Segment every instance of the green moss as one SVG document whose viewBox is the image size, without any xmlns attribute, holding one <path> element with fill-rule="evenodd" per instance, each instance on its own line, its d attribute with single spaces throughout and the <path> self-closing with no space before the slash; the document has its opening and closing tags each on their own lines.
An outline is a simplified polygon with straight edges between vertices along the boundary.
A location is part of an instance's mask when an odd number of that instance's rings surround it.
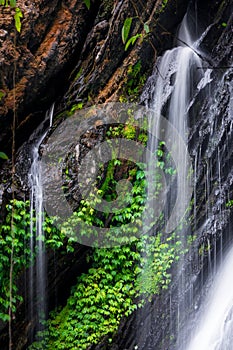
<svg viewBox="0 0 233 350">
<path fill-rule="evenodd" d="M 162 10 L 164 10 L 167 5 L 167 4 L 169 0 L 163 0 L 162 3 Z"/>
<path fill-rule="evenodd" d="M 78 103 L 73 105 L 72 106 L 69 111 L 68 114 L 68 116 L 72 116 L 77 110 L 81 110 L 83 107 L 83 103 L 81 102 Z"/>
<path fill-rule="evenodd" d="M 233 206 L 233 200 L 229 200 L 226 204 L 227 209 L 228 208 L 232 208 Z"/>
<path fill-rule="evenodd" d="M 101 0 L 100 8 L 97 17 L 97 23 L 102 20 L 107 20 L 105 19 L 111 18 L 111 14 L 113 10 L 114 6 L 114 0 Z"/>
<path fill-rule="evenodd" d="M 122 90 L 122 94 L 119 98 L 120 102 L 132 102 L 136 101 L 139 97 L 146 80 L 146 75 L 142 73 L 142 65 L 140 59 L 136 64 L 132 65 L 129 66 L 127 74 L 127 78 L 123 88 Z"/>
</svg>

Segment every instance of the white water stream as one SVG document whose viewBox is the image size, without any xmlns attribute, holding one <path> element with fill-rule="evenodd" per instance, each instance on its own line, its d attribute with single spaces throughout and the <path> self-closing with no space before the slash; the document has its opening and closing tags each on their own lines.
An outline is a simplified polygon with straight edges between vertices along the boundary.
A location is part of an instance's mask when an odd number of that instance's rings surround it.
<svg viewBox="0 0 233 350">
<path fill-rule="evenodd" d="M 205 89 L 205 94 L 208 98 L 209 90 L 206 88 L 212 80 L 212 69 L 202 70 L 203 62 L 199 46 L 207 33 L 211 27 L 210 25 L 199 39 L 193 40 L 189 31 L 187 18 L 185 17 L 180 29 L 178 36 L 180 46 L 166 52 L 158 61 L 155 73 L 153 79 L 154 90 L 153 99 L 149 105 L 154 111 L 154 116 L 150 121 L 150 128 L 153 130 L 160 128 L 159 120 L 160 115 L 164 115 L 177 131 L 186 145 L 188 141 L 188 121 L 190 117 L 189 113 L 195 100 L 199 93 Z M 190 330 L 194 328 L 194 324 L 190 326 L 188 331 L 179 329 L 181 323 L 185 324 L 188 320 L 186 306 L 185 302 L 178 302 L 177 313 L 177 328 L 178 337 L 175 350 L 233 350 L 233 280 L 232 276 L 233 260 L 233 248 L 229 253 L 218 273 L 209 295 L 204 303 L 206 307 L 197 322 L 198 326 L 188 346 L 187 341 L 190 337 Z M 176 192 L 175 196 L 179 197 L 180 203 L 185 202 L 186 194 L 185 184 L 187 179 L 186 156 L 179 147 L 176 149 L 178 162 L 179 179 L 176 188 L 169 190 Z M 177 273 L 181 274 L 179 285 L 179 295 L 183 294 L 186 287 L 190 282 L 182 271 L 184 266 L 182 261 L 180 261 Z M 207 203 L 210 195 L 209 168 L 207 163 L 207 180 L 206 189 Z M 219 187 L 221 187 L 221 170 L 220 155 L 217 160 L 219 176 Z M 189 308 L 193 303 L 192 287 L 189 298 Z M 197 167 L 197 157 L 194 166 L 194 177 L 196 177 Z M 196 208 L 195 178 L 194 180 L 194 203 Z M 214 268 L 211 272 L 216 272 L 216 261 L 214 261 Z M 172 140 L 173 145 L 177 143 L 177 138 Z M 212 212 L 207 209 L 207 215 L 212 215 Z M 154 151 L 156 144 L 151 146 Z M 182 232 L 183 235 L 187 233 Z"/>
<path fill-rule="evenodd" d="M 35 261 L 35 266 L 32 262 L 29 273 L 29 281 L 30 319 L 36 321 L 36 330 L 40 330 L 42 328 L 42 323 L 46 316 L 46 259 L 44 241 L 44 235 L 43 224 L 44 220 L 43 199 L 42 174 L 41 170 L 39 148 L 48 131 L 46 130 L 33 147 L 32 150 L 32 163 L 29 175 L 30 199 L 30 239 L 31 261 Z M 54 103 L 48 112 L 47 112 L 45 120 L 49 120 L 49 127 L 52 127 L 52 122 L 54 107 Z"/>
<path fill-rule="evenodd" d="M 203 304 L 205 306 L 197 322 L 198 325 L 186 350 L 232 350 L 233 346 L 233 280 L 232 276 L 233 262 L 233 248 L 231 248 L 227 255 L 214 280 L 212 287 Z"/>
<path fill-rule="evenodd" d="M 187 198 L 190 190 L 190 184 L 188 181 L 188 173 L 190 169 L 188 165 L 188 122 L 190 110 L 197 96 L 211 81 L 211 70 L 209 69 L 205 72 L 201 68 L 203 63 L 198 49 L 202 39 L 193 40 L 189 30 L 187 16 L 185 16 L 182 22 L 178 35 L 178 44 L 179 46 L 167 51 L 158 60 L 152 81 L 145 90 L 141 99 L 147 101 L 151 86 L 154 91 L 152 101 L 149 101 L 148 105 L 154 112 L 149 121 L 149 129 L 152 135 L 157 134 L 158 138 L 166 143 L 168 150 L 175 158 L 175 163 L 177 175 L 177 184 L 170 189 L 171 197 L 177 197 L 176 203 L 171 216 L 167 225 L 174 230 L 175 228 L 171 221 L 175 221 L 178 225 L 178 219 L 182 219 L 182 215 L 189 204 L 190 198 Z M 151 150 L 156 150 L 158 146 L 158 142 L 155 138 L 151 140 Z M 162 115 L 168 121 L 164 128 L 171 130 L 163 132 L 164 123 L 160 121 Z M 154 166 L 153 159 L 147 159 L 148 166 Z M 153 169 L 149 169 L 148 173 L 153 173 Z M 205 35 L 202 33 L 201 38 L 203 39 Z M 206 29 L 206 34 L 211 26 Z"/>
</svg>

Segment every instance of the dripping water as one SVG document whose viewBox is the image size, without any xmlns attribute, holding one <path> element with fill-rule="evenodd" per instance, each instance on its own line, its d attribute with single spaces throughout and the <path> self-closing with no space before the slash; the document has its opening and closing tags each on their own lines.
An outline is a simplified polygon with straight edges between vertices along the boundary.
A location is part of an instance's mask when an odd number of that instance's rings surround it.
<svg viewBox="0 0 233 350">
<path fill-rule="evenodd" d="M 43 322 L 46 317 L 46 259 L 44 241 L 44 236 L 43 225 L 44 219 L 43 202 L 43 198 L 42 175 L 40 161 L 40 151 L 39 153 L 40 146 L 48 131 L 47 129 L 32 147 L 32 164 L 28 176 L 30 191 L 30 238 L 31 264 L 29 274 L 29 300 L 30 320 L 33 320 L 35 327 L 35 331 L 41 330 L 43 327 Z M 46 114 L 45 120 L 43 124 L 49 120 L 49 127 L 52 127 L 52 122 L 54 107 L 54 103 Z"/>
</svg>

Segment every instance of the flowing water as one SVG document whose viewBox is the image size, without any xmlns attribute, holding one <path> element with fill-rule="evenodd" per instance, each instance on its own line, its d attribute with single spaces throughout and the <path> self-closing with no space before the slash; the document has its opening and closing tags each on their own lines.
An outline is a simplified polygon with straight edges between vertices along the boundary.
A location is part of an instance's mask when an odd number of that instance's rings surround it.
<svg viewBox="0 0 233 350">
<path fill-rule="evenodd" d="M 201 84 L 202 78 L 202 72 L 196 68 L 202 64 L 200 58 L 190 47 L 184 46 L 180 46 L 166 52 L 160 59 L 156 67 L 156 71 L 153 77 L 154 92 L 152 101 L 148 104 L 153 111 L 152 117 L 149 122 L 149 129 L 155 135 L 155 130 L 160 141 L 164 141 L 167 148 L 171 154 L 175 163 L 177 175 L 177 182 L 170 191 L 170 198 L 177 198 L 172 210 L 170 202 L 167 211 L 172 211 L 168 220 L 166 230 L 170 232 L 175 229 L 179 222 L 182 218 L 190 200 L 190 182 L 188 176 L 190 169 L 189 158 L 187 146 L 188 127 L 187 123 L 189 107 L 191 102 L 191 97 L 193 96 L 194 82 Z M 158 146 L 158 140 L 152 138 L 150 146 L 154 152 Z M 153 159 L 147 159 L 148 167 L 153 166 Z M 153 170 L 149 168 L 149 174 Z"/>
<path fill-rule="evenodd" d="M 29 281 L 30 319 L 35 321 L 37 330 L 43 329 L 42 324 L 46 316 L 46 259 L 44 241 L 44 237 L 43 224 L 44 220 L 43 199 L 42 174 L 41 170 L 39 149 L 42 142 L 46 135 L 48 130 L 45 130 L 32 149 L 32 163 L 29 174 L 30 200 L 30 239 L 31 261 L 35 260 L 35 264 L 32 263 L 29 273 Z M 48 119 L 50 128 L 52 125 L 52 121 L 54 106 L 54 104 L 46 114 L 45 123 Z"/>
<path fill-rule="evenodd" d="M 181 25 L 178 35 L 178 42 L 179 46 L 165 52 L 163 56 L 158 59 L 154 73 L 147 83 L 141 99 L 154 111 L 149 121 L 149 130 L 151 130 L 151 134 L 157 134 L 159 141 L 164 141 L 168 150 L 171 154 L 175 163 L 177 175 L 177 182 L 170 191 L 170 198 L 168 201 L 168 221 L 166 230 L 170 232 L 175 229 L 184 214 L 185 209 L 188 207 L 190 199 L 190 191 L 194 191 L 188 175 L 190 171 L 190 160 L 188 152 L 188 120 L 191 114 L 190 111 L 195 99 L 198 95 L 211 81 L 211 71 L 209 68 L 205 73 L 202 68 L 202 60 L 198 48 L 201 42 L 201 38 L 194 41 L 189 31 L 187 15 L 186 15 Z M 153 137 L 150 141 L 150 146 L 153 151 L 158 147 L 158 141 Z M 148 159 L 147 162 L 149 167 L 153 164 L 153 159 Z M 169 203 L 176 196 L 176 203 Z M 207 33 L 210 27 L 204 32 Z M 148 171 L 152 173 L 152 168 Z M 163 123 L 166 118 L 167 122 Z"/>
<path fill-rule="evenodd" d="M 231 248 L 217 274 L 214 279 L 214 282 L 206 298 L 203 303 L 204 307 L 197 321 L 197 327 L 187 348 L 187 350 L 232 350 L 233 334 L 233 281 L 232 277 L 233 255 L 233 248 Z"/>
<path fill-rule="evenodd" d="M 194 206 L 194 225 L 191 232 L 194 233 L 198 225 L 196 221 L 198 204 L 197 199 L 197 185 L 201 176 L 205 179 L 203 192 L 206 204 L 206 220 L 202 227 L 198 227 L 199 232 L 210 232 L 214 234 L 221 229 L 221 222 L 224 226 L 226 212 L 223 209 L 227 200 L 227 189 L 232 177 L 223 180 L 222 159 L 224 150 L 221 145 L 221 140 L 229 125 L 232 125 L 232 113 L 225 123 L 225 127 L 218 124 L 221 108 L 221 94 L 226 94 L 228 87 L 232 95 L 232 85 L 229 81 L 229 70 L 225 73 L 216 75 L 199 47 L 211 27 L 212 23 L 198 38 L 195 28 L 190 29 L 188 16 L 186 15 L 182 23 L 178 34 L 177 47 L 167 51 L 157 61 L 154 73 L 149 79 L 145 87 L 142 99 L 148 106 L 154 110 L 154 114 L 150 121 L 150 130 L 161 130 L 161 116 L 162 114 L 177 131 L 187 148 L 189 139 L 189 123 L 194 124 L 198 114 L 205 118 L 206 132 L 210 133 L 210 139 L 205 143 L 206 150 L 201 147 L 206 134 L 199 131 L 200 142 L 196 142 L 192 151 L 193 161 L 193 181 L 192 185 Z M 175 322 L 174 317 L 174 312 L 170 311 L 170 325 L 171 336 L 176 335 L 176 344 L 170 347 L 177 350 L 232 350 L 233 326 L 233 285 L 231 273 L 233 262 L 233 250 L 231 250 L 217 276 L 206 301 L 198 303 L 207 306 L 197 320 L 197 311 L 198 307 L 194 299 L 194 287 L 196 276 L 191 280 L 187 273 L 184 260 L 180 259 L 176 275 L 178 287 L 177 297 L 170 296 L 170 305 L 165 313 L 174 308 L 173 303 L 177 305 Z M 178 209 L 178 219 L 182 219 L 180 213 L 188 205 L 186 192 L 189 191 L 187 159 L 187 155 L 179 144 L 176 133 L 167 135 L 162 132 L 156 134 L 163 137 L 171 152 L 172 145 L 176 145 L 176 159 L 177 181 L 176 185 L 169 189 L 168 208 L 166 208 L 168 224 L 172 216 L 172 222 L 178 223 L 170 204 L 177 210 L 177 204 L 174 200 L 175 196 L 185 206 Z M 223 251 L 222 238 L 220 236 L 218 251 L 219 258 L 217 262 L 217 253 L 216 240 L 211 242 L 208 239 L 208 247 L 213 242 L 213 251 L 208 250 L 208 272 L 211 279 L 216 275 L 217 264 L 221 264 Z M 190 226 L 181 232 L 182 245 L 185 250 L 187 238 L 191 231 Z M 199 300 L 201 300 L 205 290 L 204 283 L 205 278 L 201 276 L 199 286 Z M 194 322 L 198 324 L 195 334 L 190 341 L 190 334 L 194 328 Z M 151 140 L 153 151 L 158 145 L 158 140 Z M 198 107 L 197 101 L 207 101 L 205 111 L 200 102 Z M 232 111 L 232 98 L 230 98 L 228 115 Z M 231 127 L 226 139 L 231 141 Z M 205 157 L 205 164 L 203 168 L 203 153 Z M 204 261 L 200 260 L 200 265 L 204 266 Z M 215 90 L 210 89 L 211 83 Z M 222 111 L 222 116 L 226 112 Z M 149 165 L 152 160 L 148 160 Z M 194 258 L 190 256 L 190 260 Z"/>
<path fill-rule="evenodd" d="M 205 115 L 211 137 L 205 152 L 205 166 L 204 170 L 205 186 L 204 190 L 206 206 L 206 216 L 205 221 L 201 229 L 203 234 L 210 233 L 207 242 L 207 247 L 211 246 L 211 235 L 216 238 L 212 241 L 212 250 L 208 249 L 206 260 L 206 266 L 202 260 L 201 265 L 207 267 L 208 278 L 205 283 L 202 275 L 198 285 L 197 302 L 196 304 L 193 299 L 189 306 L 192 311 L 189 315 L 186 326 L 184 326 L 180 333 L 180 337 L 183 341 L 182 347 L 177 346 L 177 350 L 192 350 L 196 349 L 205 350 L 228 350 L 232 349 L 233 334 L 233 286 L 232 277 L 233 255 L 233 248 L 231 248 L 224 259 L 225 251 L 223 244 L 223 238 L 221 233 L 217 243 L 216 239 L 218 232 L 222 232 L 222 228 L 228 217 L 226 208 L 226 204 L 230 196 L 229 189 L 232 183 L 232 161 L 228 162 L 228 157 L 232 152 L 231 148 L 232 142 L 232 93 L 231 68 L 229 68 L 219 77 L 218 75 L 214 87 L 214 92 L 209 96 L 207 113 Z M 229 236 L 225 238 L 225 243 L 230 241 L 231 231 L 229 228 Z M 199 177 L 198 171 L 195 171 L 195 178 Z M 197 163 L 196 169 L 201 168 Z M 226 110 L 222 109 L 225 103 Z M 200 162 L 197 156 L 196 161 Z M 233 243 L 228 243 L 229 247 Z M 225 97 L 226 101 L 222 102 Z"/>
<path fill-rule="evenodd" d="M 149 145 L 154 152 L 158 146 L 159 140 L 164 141 L 168 152 L 171 154 L 175 164 L 176 172 L 176 182 L 166 183 L 164 190 L 164 208 L 159 209 L 164 209 L 166 224 L 165 232 L 170 233 L 176 230 L 176 228 L 182 220 L 190 204 L 193 189 L 193 185 L 190 181 L 190 160 L 188 152 L 188 118 L 190 118 L 190 110 L 195 98 L 206 86 L 211 81 L 210 72 L 206 73 L 201 69 L 202 61 L 198 52 L 198 43 L 192 40 L 187 24 L 187 17 L 185 16 L 179 31 L 178 38 L 179 36 L 178 46 L 165 52 L 163 56 L 158 59 L 154 73 L 147 83 L 142 98 L 153 111 L 152 116 L 149 121 L 149 129 L 152 133 L 157 135 L 158 139 L 152 138 Z M 177 321 L 173 323 L 173 316 L 171 316 L 170 329 L 171 333 L 174 333 L 173 327 L 179 327 L 174 331 L 179 334 L 179 330 L 180 318 L 183 318 L 185 313 L 185 303 L 179 301 L 176 313 Z M 178 263 L 177 272 L 179 276 L 178 287 L 179 291 L 178 294 L 182 294 L 185 289 L 185 276 L 183 272 L 183 268 L 184 262 L 182 257 Z M 191 228 L 187 226 L 179 232 L 182 250 L 186 249 L 187 236 Z M 152 173 L 153 159 L 147 159 L 149 173 Z M 178 342 L 177 349 L 181 350 L 183 342 L 183 338 L 178 337 Z M 169 310 L 173 309 L 173 294 L 170 298 Z M 149 185 L 148 188 L 152 190 L 153 186 Z M 151 330 L 153 321 L 151 316 Z M 166 333 L 162 337 L 167 338 Z M 168 313 L 172 311 L 166 310 Z M 147 346 L 151 348 L 149 344 Z"/>
</svg>

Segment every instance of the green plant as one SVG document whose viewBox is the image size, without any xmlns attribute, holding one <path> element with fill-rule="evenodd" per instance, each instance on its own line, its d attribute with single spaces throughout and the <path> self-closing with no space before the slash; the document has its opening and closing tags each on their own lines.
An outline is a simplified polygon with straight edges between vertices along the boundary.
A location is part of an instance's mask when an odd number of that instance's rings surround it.
<svg viewBox="0 0 233 350">
<path fill-rule="evenodd" d="M 122 90 L 122 94 L 119 98 L 120 102 L 129 102 L 127 101 L 133 102 L 137 100 L 144 85 L 146 78 L 145 74 L 143 74 L 141 60 L 139 60 L 133 65 L 129 65 L 127 73 L 127 77 L 126 81 Z"/>
<path fill-rule="evenodd" d="M 0 101 L 4 98 L 6 94 L 4 90 L 0 90 Z"/>
<path fill-rule="evenodd" d="M 81 110 L 83 107 L 83 103 L 81 102 L 78 103 L 73 105 L 72 106 L 69 111 L 68 114 L 68 116 L 70 116 L 74 114 L 76 112 L 74 111 Z"/>
<path fill-rule="evenodd" d="M 178 261 L 182 253 L 182 244 L 178 237 L 174 233 L 163 241 L 161 233 L 159 233 L 155 236 L 143 236 L 141 242 L 141 249 L 142 255 L 141 262 L 141 271 L 138 277 L 139 293 L 149 298 L 153 295 L 159 293 L 161 289 L 167 289 L 171 281 L 171 268 L 174 261 Z"/>
<path fill-rule="evenodd" d="M 13 294 L 12 303 L 12 312 L 14 313 L 18 302 L 22 301 L 22 297 L 18 293 L 17 283 L 16 283 L 18 274 L 27 266 L 30 260 L 30 250 L 28 245 L 28 241 L 30 237 L 30 223 L 29 202 L 16 201 L 15 200 L 6 206 L 7 212 L 6 220 L 0 227 L 0 278 L 1 282 L 0 289 L 0 318 L 4 321 L 10 320 L 9 319 L 8 309 L 10 305 L 10 294 L 9 285 L 10 287 L 9 275 L 10 263 L 12 246 L 14 246 L 13 267 L 14 265 L 13 274 L 13 279 L 12 290 Z M 12 224 L 12 214 L 13 216 L 13 227 Z M 14 206 L 15 210 L 11 211 Z"/>
<path fill-rule="evenodd" d="M 15 199 L 6 205 L 7 214 L 5 220 L 0 226 L 0 309 L 0 319 L 4 321 L 9 321 L 8 309 L 10 305 L 10 290 L 9 271 L 10 271 L 12 247 L 14 248 L 13 263 L 12 290 L 13 294 L 12 303 L 12 312 L 14 313 L 16 310 L 17 303 L 22 302 L 23 298 L 19 293 L 17 285 L 17 281 L 20 273 L 31 264 L 33 263 L 37 251 L 31 252 L 30 247 L 31 227 L 30 202 Z M 45 216 L 44 226 L 45 238 L 45 246 L 51 249 L 59 249 L 63 246 L 65 246 L 67 252 L 74 250 L 72 239 L 68 240 L 66 236 L 59 231 L 54 225 L 55 218 L 52 218 Z"/>
<path fill-rule="evenodd" d="M 230 200 L 226 203 L 226 207 L 229 208 L 233 207 L 233 200 Z"/>
<path fill-rule="evenodd" d="M 90 345 L 97 344 L 104 336 L 112 334 L 116 331 L 123 316 L 128 316 L 136 309 L 142 306 L 147 298 L 151 298 L 153 294 L 158 294 L 162 288 L 166 288 L 170 282 L 170 269 L 174 260 L 178 260 L 180 252 L 180 242 L 176 240 L 174 235 L 166 239 L 163 243 L 161 234 L 155 237 L 147 235 L 143 235 L 140 240 L 132 244 L 108 249 L 95 249 L 89 259 L 92 260 L 92 265 L 87 274 L 82 274 L 77 281 L 77 285 L 72 288 L 71 296 L 69 298 L 66 305 L 62 310 L 58 310 L 51 313 L 51 317 L 47 324 L 47 329 L 41 333 L 41 341 L 32 344 L 29 350 L 36 349 L 45 349 L 49 350 L 58 349 L 87 349 Z"/>
<path fill-rule="evenodd" d="M 23 18 L 23 16 L 22 12 L 20 8 L 16 7 L 15 10 L 14 21 L 15 19 L 15 27 L 18 32 L 22 31 L 21 30 L 21 18 Z"/>
<path fill-rule="evenodd" d="M 166 237 L 161 232 L 155 235 L 146 233 L 139 235 L 143 220 L 143 211 L 146 199 L 146 190 L 147 184 L 146 177 L 147 167 L 143 162 L 137 166 L 127 163 L 128 172 L 124 174 L 131 182 L 133 195 L 129 205 L 110 216 L 106 214 L 100 214 L 93 209 L 95 204 L 102 198 L 94 195 L 87 200 L 82 200 L 78 209 L 72 216 L 61 228 L 61 232 L 71 238 L 75 236 L 75 225 L 84 221 L 90 224 L 90 231 L 79 229 L 79 235 L 92 235 L 94 230 L 92 226 L 106 227 L 106 221 L 109 227 L 115 227 L 121 229 L 124 223 L 136 221 L 139 223 L 135 233 L 139 237 L 130 242 L 128 238 L 133 232 L 124 231 L 125 235 L 120 238 L 121 246 L 110 248 L 95 248 L 87 258 L 91 266 L 88 272 L 79 276 L 65 307 L 52 312 L 47 323 L 47 328 L 37 336 L 42 338 L 31 345 L 30 350 L 77 349 L 86 349 L 92 345 L 100 342 L 103 337 L 108 336 L 111 343 L 112 335 L 117 329 L 122 318 L 129 315 L 136 309 L 143 306 L 147 299 L 167 288 L 171 280 L 171 270 L 172 266 L 184 252 L 178 235 L 174 233 Z M 99 195 L 106 199 L 111 200 L 115 199 L 115 186 L 117 182 L 118 167 L 125 165 L 123 160 L 116 158 L 101 168 L 96 186 Z M 107 139 L 117 138 L 121 136 L 146 143 L 147 139 L 147 134 L 138 130 L 133 125 L 111 125 L 106 132 Z M 157 152 L 158 162 L 163 162 L 162 167 L 164 171 L 172 166 L 169 154 L 166 150 L 165 142 L 160 142 Z M 155 199 L 162 189 L 160 176 L 156 176 L 154 180 L 155 190 Z M 151 225 L 147 228 L 149 233 L 153 225 L 163 221 L 163 215 L 151 221 Z M 166 175 L 172 177 L 174 172 L 168 171 Z M 155 167 L 160 167 L 161 163 L 155 163 Z"/>
<path fill-rule="evenodd" d="M 22 31 L 21 30 L 21 18 L 23 18 L 23 16 L 22 12 L 20 8 L 16 6 L 16 0 L 0 0 L 0 5 L 5 6 L 5 7 L 9 6 L 13 8 L 14 8 L 15 12 L 14 17 L 15 23 L 15 27 L 18 32 Z"/>
<path fill-rule="evenodd" d="M 125 51 L 127 51 L 130 45 L 134 45 L 137 39 L 141 38 L 143 40 L 146 38 L 150 31 L 149 27 L 150 26 L 146 23 L 143 24 L 143 29 L 142 33 L 138 33 L 134 35 L 128 39 L 131 28 L 133 17 L 130 17 L 126 18 L 123 25 L 121 35 L 122 33 L 122 41 L 124 45 L 125 43 Z M 135 18 L 137 18 L 136 16 Z"/>
<path fill-rule="evenodd" d="M 0 152 L 0 158 L 6 160 L 8 159 L 8 157 L 4 152 Z"/>
<path fill-rule="evenodd" d="M 89 11 L 91 5 L 91 1 L 89 0 L 83 0 L 83 1 Z"/>
<path fill-rule="evenodd" d="M 16 0 L 0 0 L 0 5 L 7 6 L 15 7 L 16 5 Z"/>
<path fill-rule="evenodd" d="M 163 0 L 162 3 L 161 10 L 162 12 L 165 8 L 168 2 L 168 0 Z"/>
<path fill-rule="evenodd" d="M 140 140 L 146 143 L 146 134 L 133 126 L 129 124 L 110 125 L 106 131 L 106 139 L 109 144 L 109 148 L 112 152 L 112 160 L 107 163 L 100 166 L 96 184 L 88 198 L 81 200 L 77 209 L 67 221 L 61 226 L 61 232 L 75 240 L 77 227 L 79 238 L 94 238 L 99 234 L 94 227 L 107 227 L 111 228 L 110 235 L 114 230 L 114 235 L 110 238 L 116 240 L 115 243 L 122 244 L 129 241 L 129 237 L 134 238 L 132 233 L 136 233 L 137 227 L 133 228 L 134 232 L 131 232 L 132 228 L 127 226 L 128 222 L 133 222 L 138 227 L 142 226 L 142 218 L 146 194 L 146 189 L 145 174 L 144 170 L 145 164 L 140 164 L 136 165 L 130 161 L 119 159 L 116 153 L 115 146 L 112 149 L 111 140 L 115 138 L 119 142 L 121 136 L 133 140 Z M 117 199 L 118 203 L 122 203 L 122 210 L 111 214 L 107 208 L 105 212 L 98 212 L 95 208 L 103 199 L 109 202 Z M 132 191 L 121 197 L 117 197 L 116 188 L 118 181 L 123 179 L 130 181 L 132 186 Z M 121 168 L 128 169 L 122 172 Z M 105 238 L 109 240 L 108 233 Z"/>
</svg>

